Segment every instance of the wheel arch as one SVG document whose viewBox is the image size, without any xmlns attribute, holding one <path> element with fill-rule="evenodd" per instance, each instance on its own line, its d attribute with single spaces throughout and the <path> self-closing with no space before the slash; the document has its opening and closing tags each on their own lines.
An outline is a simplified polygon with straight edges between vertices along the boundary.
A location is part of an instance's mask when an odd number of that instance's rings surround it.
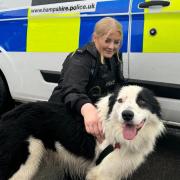
<svg viewBox="0 0 180 180">
<path fill-rule="evenodd" d="M 11 93 L 9 87 L 9 86 L 6 79 L 4 74 L 0 68 L 0 76 L 2 79 L 7 90 L 9 95 L 10 95 L 11 99 L 12 98 Z"/>
</svg>

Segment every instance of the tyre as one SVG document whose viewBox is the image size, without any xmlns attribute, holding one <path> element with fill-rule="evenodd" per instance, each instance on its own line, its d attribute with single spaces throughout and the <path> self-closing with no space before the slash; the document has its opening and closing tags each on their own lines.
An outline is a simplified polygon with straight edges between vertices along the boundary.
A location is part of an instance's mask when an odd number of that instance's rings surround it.
<svg viewBox="0 0 180 180">
<path fill-rule="evenodd" d="M 11 97 L 8 87 L 6 83 L 3 79 L 1 75 L 0 76 L 0 115 L 1 115 L 6 112 L 10 110 L 14 107 L 15 104 L 13 99 Z"/>
</svg>

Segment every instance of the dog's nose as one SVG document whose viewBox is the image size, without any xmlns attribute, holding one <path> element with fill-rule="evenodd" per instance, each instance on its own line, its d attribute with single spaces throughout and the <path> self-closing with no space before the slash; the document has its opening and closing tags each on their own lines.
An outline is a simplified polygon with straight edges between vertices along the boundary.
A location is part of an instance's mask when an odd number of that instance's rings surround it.
<svg viewBox="0 0 180 180">
<path fill-rule="evenodd" d="M 125 121 L 131 121 L 133 119 L 134 115 L 134 113 L 130 110 L 125 110 L 122 112 L 122 116 Z"/>
</svg>

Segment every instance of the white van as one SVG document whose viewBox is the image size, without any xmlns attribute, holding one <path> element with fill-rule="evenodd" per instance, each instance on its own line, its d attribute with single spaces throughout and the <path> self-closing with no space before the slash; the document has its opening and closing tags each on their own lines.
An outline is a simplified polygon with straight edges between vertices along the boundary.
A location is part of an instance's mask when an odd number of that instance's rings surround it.
<svg viewBox="0 0 180 180">
<path fill-rule="evenodd" d="M 46 101 L 49 97 L 58 80 L 62 63 L 69 52 L 73 51 L 90 41 L 95 23 L 101 18 L 105 16 L 111 16 L 120 21 L 123 26 L 124 35 L 122 48 L 124 67 L 124 75 L 130 82 L 146 86 L 153 90 L 158 97 L 163 109 L 163 116 L 167 123 L 173 125 L 180 126 L 180 45 L 180 1 L 178 0 L 80 0 L 0 0 L 0 109 L 4 111 L 8 108 L 6 104 L 10 105 L 11 99 L 24 102 L 41 100 Z"/>
</svg>

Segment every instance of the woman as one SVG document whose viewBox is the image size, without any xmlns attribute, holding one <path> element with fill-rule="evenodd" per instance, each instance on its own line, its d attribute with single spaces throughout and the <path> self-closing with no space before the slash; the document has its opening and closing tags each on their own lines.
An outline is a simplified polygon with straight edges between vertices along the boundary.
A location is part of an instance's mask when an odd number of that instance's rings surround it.
<svg viewBox="0 0 180 180">
<path fill-rule="evenodd" d="M 122 44 L 123 34 L 122 27 L 120 23 L 113 18 L 109 17 L 105 17 L 98 21 L 95 26 L 93 34 L 92 41 L 83 47 L 77 50 L 73 53 L 68 56 L 63 65 L 60 80 L 58 86 L 54 90 L 52 95 L 49 101 L 54 102 L 63 102 L 74 116 L 78 119 L 84 119 L 84 122 L 86 131 L 96 137 L 100 143 L 103 139 L 103 132 L 100 118 L 99 118 L 97 110 L 94 104 L 99 98 L 109 93 L 114 90 L 116 84 L 122 84 L 124 80 L 122 70 L 122 63 L 121 54 L 118 52 Z"/>
</svg>

